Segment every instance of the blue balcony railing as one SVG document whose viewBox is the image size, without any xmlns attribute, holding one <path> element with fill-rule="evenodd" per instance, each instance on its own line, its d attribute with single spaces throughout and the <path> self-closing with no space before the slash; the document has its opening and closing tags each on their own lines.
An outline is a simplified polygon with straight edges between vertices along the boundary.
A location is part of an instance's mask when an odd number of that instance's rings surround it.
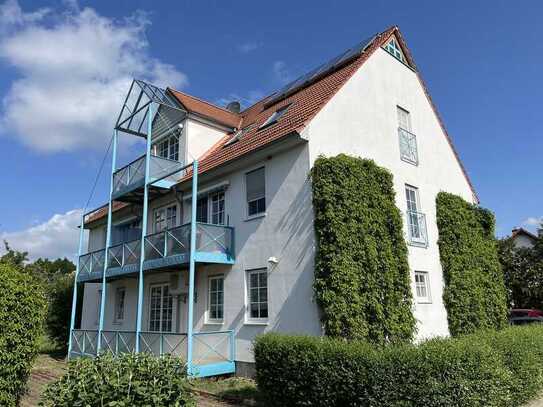
<svg viewBox="0 0 543 407">
<path fill-rule="evenodd" d="M 144 240 L 144 269 L 148 270 L 152 269 L 185 264 L 189 262 L 190 252 L 190 231 L 191 223 L 182 225 L 146 236 Z M 195 261 L 200 262 L 224 264 L 234 264 L 234 227 L 202 223 L 196 223 L 196 232 Z M 107 276 L 111 277 L 117 275 L 134 273 L 139 270 L 141 250 L 141 239 L 136 239 L 109 247 L 108 252 Z M 80 269 L 78 280 L 82 281 L 99 280 L 102 276 L 105 258 L 105 249 L 96 251 L 80 256 Z"/>
<path fill-rule="evenodd" d="M 101 249 L 82 255 L 79 259 L 79 279 L 84 280 L 89 280 L 94 278 L 98 278 L 102 275 L 104 267 L 105 255 L 105 249 Z"/>
<path fill-rule="evenodd" d="M 117 170 L 113 175 L 113 197 L 115 198 L 143 186 L 145 181 L 145 168 L 146 156 L 144 155 L 125 166 Z M 164 158 L 159 156 L 151 155 L 149 169 L 149 182 L 161 181 L 164 187 L 170 187 L 179 177 L 174 175 L 184 167 L 181 162 Z"/>
<path fill-rule="evenodd" d="M 193 337 L 193 354 L 194 376 L 201 377 L 235 372 L 235 339 L 233 330 L 211 331 L 194 332 Z M 93 357 L 102 352 L 108 352 L 116 354 L 135 352 L 137 335 L 135 331 L 101 331 L 101 349 L 97 350 L 98 330 L 72 330 L 72 347 L 71 356 L 82 356 Z M 183 360 L 187 359 L 188 346 L 188 338 L 186 333 L 160 332 L 143 331 L 139 333 L 140 352 L 148 353 L 158 356 L 169 354 L 178 357 Z"/>
</svg>

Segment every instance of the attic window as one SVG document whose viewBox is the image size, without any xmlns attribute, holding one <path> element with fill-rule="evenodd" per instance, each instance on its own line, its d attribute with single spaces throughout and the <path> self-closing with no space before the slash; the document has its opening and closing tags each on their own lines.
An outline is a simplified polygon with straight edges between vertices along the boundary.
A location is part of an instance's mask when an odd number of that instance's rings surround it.
<svg viewBox="0 0 543 407">
<path fill-rule="evenodd" d="M 405 59 L 398 43 L 394 37 L 388 42 L 389 43 L 385 46 L 385 50 L 397 59 L 403 63 L 405 63 Z"/>
<path fill-rule="evenodd" d="M 223 145 L 226 146 L 227 146 L 234 143 L 235 142 L 239 141 L 241 137 L 254 127 L 252 126 L 248 126 L 235 132 L 231 138 Z"/>
<path fill-rule="evenodd" d="M 279 109 L 272 114 L 258 129 L 262 129 L 271 125 L 277 122 L 286 112 L 290 106 L 290 104 L 285 106 L 284 106 Z"/>
</svg>

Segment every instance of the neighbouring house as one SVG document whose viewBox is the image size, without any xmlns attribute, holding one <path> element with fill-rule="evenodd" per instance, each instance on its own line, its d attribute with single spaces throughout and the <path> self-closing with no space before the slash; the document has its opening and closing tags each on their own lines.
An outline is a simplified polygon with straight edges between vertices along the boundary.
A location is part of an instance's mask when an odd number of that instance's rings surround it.
<svg viewBox="0 0 543 407">
<path fill-rule="evenodd" d="M 537 241 L 538 237 L 534 234 L 527 230 L 521 227 L 513 228 L 510 238 L 512 239 L 513 243 L 516 248 L 533 248 Z"/>
<path fill-rule="evenodd" d="M 256 335 L 271 331 L 323 335 L 313 290 L 315 249 L 311 187 L 308 174 L 318 155 L 334 156 L 341 153 L 368 158 L 392 171 L 398 209 L 403 213 L 419 339 L 448 334 L 447 316 L 442 297 L 444 281 L 439 257 L 435 199 L 440 190 L 456 194 L 473 203 L 478 200 L 398 27 L 393 27 L 348 50 L 243 111 L 237 102 L 223 108 L 174 89 L 163 89 L 134 80 L 115 126 L 111 202 L 84 216 L 83 227 L 89 230 L 88 246 L 79 259 L 77 280 L 84 291 L 80 326 L 72 326 L 69 355 L 94 354 L 99 350 L 171 353 L 187 358 L 191 374 L 202 376 L 234 372 L 245 373 L 253 366 L 252 342 Z M 146 140 L 146 154 L 125 165 L 117 164 L 117 138 L 123 133 Z"/>
</svg>

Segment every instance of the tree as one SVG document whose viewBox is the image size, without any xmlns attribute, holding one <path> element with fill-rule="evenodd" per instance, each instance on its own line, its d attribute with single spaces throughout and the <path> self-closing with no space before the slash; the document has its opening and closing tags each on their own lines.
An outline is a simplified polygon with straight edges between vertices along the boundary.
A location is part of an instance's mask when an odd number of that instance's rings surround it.
<svg viewBox="0 0 543 407">
<path fill-rule="evenodd" d="M 512 308 L 535 308 L 539 309 L 543 308 L 543 238 L 540 233 L 533 248 L 516 248 L 511 237 L 500 240 L 498 244 L 500 261 L 503 269 L 509 302 Z"/>
<path fill-rule="evenodd" d="M 25 264 L 28 260 L 28 252 L 21 252 L 11 249 L 8 242 L 4 240 L 4 244 L 6 251 L 5 255 L 0 256 L 0 263 L 9 264 L 19 268 L 24 268 Z"/>
</svg>

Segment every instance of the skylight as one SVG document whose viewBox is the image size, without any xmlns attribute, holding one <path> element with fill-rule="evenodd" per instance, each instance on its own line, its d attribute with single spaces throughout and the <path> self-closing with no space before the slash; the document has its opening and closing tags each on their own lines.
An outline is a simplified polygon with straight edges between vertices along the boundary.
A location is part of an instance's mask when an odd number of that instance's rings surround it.
<svg viewBox="0 0 543 407">
<path fill-rule="evenodd" d="M 236 142 L 253 127 L 252 125 L 250 126 L 248 126 L 235 132 L 231 138 L 223 145 L 226 146 L 227 146 Z"/>
<path fill-rule="evenodd" d="M 395 38 L 393 37 L 388 43 L 385 47 L 385 50 L 397 59 L 402 62 L 405 63 L 405 59 L 402 52 L 400 47 Z"/>
<path fill-rule="evenodd" d="M 291 105 L 287 105 L 282 107 L 273 113 L 259 128 L 260 129 L 271 125 L 275 123 L 283 116 L 290 106 Z"/>
</svg>

